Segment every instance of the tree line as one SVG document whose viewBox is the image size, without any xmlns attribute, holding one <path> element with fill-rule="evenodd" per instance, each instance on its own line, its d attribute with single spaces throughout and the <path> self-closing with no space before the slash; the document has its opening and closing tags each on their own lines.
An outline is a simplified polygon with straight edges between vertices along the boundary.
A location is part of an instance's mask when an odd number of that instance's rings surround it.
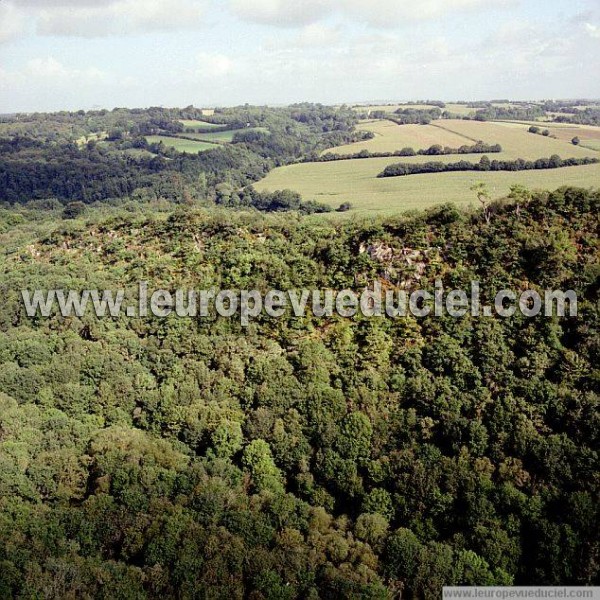
<svg viewBox="0 0 600 600">
<path fill-rule="evenodd" d="M 561 159 L 558 155 L 554 155 L 549 158 L 541 158 L 534 161 L 521 159 L 513 160 L 490 160 L 487 156 L 483 156 L 479 162 L 475 163 L 463 160 L 452 163 L 444 163 L 439 161 L 423 163 L 398 163 L 387 166 L 378 176 L 380 178 L 401 176 L 417 174 L 465 171 L 514 171 L 548 169 L 595 164 L 600 163 L 599 159 L 590 157 Z"/>
<path fill-rule="evenodd" d="M 351 154 L 339 154 L 328 152 L 319 156 L 316 160 L 312 157 L 306 159 L 302 162 L 328 162 L 340 160 L 347 160 L 373 158 L 384 158 L 400 156 L 404 157 L 413 156 L 432 156 L 460 154 L 475 154 L 498 153 L 502 152 L 502 148 L 500 144 L 487 144 L 481 141 L 471 145 L 464 145 L 458 148 L 453 148 L 446 146 L 435 144 L 426 149 L 421 149 L 416 151 L 411 147 L 406 147 L 400 150 L 389 152 L 373 152 L 367 149 Z"/>
</svg>

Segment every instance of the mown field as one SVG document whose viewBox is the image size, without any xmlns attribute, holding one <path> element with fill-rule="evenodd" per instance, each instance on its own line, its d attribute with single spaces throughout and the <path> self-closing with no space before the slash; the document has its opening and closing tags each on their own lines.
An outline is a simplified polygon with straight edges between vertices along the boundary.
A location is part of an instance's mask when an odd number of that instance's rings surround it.
<svg viewBox="0 0 600 600">
<path fill-rule="evenodd" d="M 182 125 L 184 126 L 185 130 L 194 130 L 200 128 L 210 129 L 222 127 L 222 125 L 212 123 L 204 121 L 196 120 L 181 120 Z"/>
<path fill-rule="evenodd" d="M 340 146 L 330 149 L 323 153 L 352 154 L 366 149 L 372 152 L 391 152 L 407 147 L 412 147 L 416 150 L 429 147 L 434 144 L 456 147 L 471 143 L 463 136 L 441 130 L 432 125 L 399 125 L 387 120 L 374 120 L 364 122 L 358 125 L 357 130 L 374 132 L 375 137 L 371 140 Z"/>
<path fill-rule="evenodd" d="M 563 141 L 571 142 L 574 137 L 579 137 L 582 146 L 595 149 L 600 141 L 600 127 L 588 125 L 584 125 L 564 123 L 545 123 L 543 124 L 531 122 L 514 122 L 505 121 L 497 123 L 507 126 L 527 131 L 530 126 L 534 125 L 538 126 L 542 129 L 548 129 L 551 135 Z"/>
<path fill-rule="evenodd" d="M 570 143 L 575 134 L 569 136 L 569 132 L 574 131 L 583 139 L 584 131 L 596 129 L 600 140 L 600 128 L 585 128 L 575 129 L 571 127 L 554 131 L 559 140 L 527 132 L 528 125 L 512 122 L 487 122 L 452 120 L 440 120 L 428 125 L 398 125 L 388 120 L 375 120 L 359 123 L 358 130 L 374 132 L 375 137 L 371 140 L 335 147 L 323 153 L 352 154 L 365 149 L 374 152 L 392 152 L 409 146 L 417 150 L 427 148 L 434 144 L 438 144 L 455 148 L 481 140 L 489 144 L 499 143 L 503 149 L 502 154 L 494 157 L 510 159 L 518 158 L 533 159 L 557 154 L 564 158 L 590 156 L 590 151 L 585 148 L 577 147 Z"/>
<path fill-rule="evenodd" d="M 351 202 L 354 210 L 343 214 L 348 216 L 359 213 L 385 215 L 413 209 L 420 209 L 449 202 L 464 206 L 474 203 L 475 196 L 469 189 L 474 183 L 483 182 L 487 184 L 494 198 L 502 197 L 508 194 L 511 185 L 521 184 L 533 189 L 555 189 L 564 185 L 587 187 L 600 187 L 600 164 L 549 170 L 512 172 L 464 172 L 415 175 L 401 177 L 378 179 L 377 174 L 393 160 L 387 159 L 365 159 L 324 163 L 300 164 L 276 169 L 265 179 L 254 185 L 260 191 L 271 191 L 287 188 L 300 192 L 305 200 L 313 199 L 336 208 L 344 202 Z M 444 160 L 457 157 L 438 157 Z"/>
<path fill-rule="evenodd" d="M 268 129 L 261 127 L 257 127 L 255 128 L 249 128 L 203 133 L 189 133 L 183 134 L 187 137 L 190 137 L 202 141 L 217 143 L 231 143 L 235 134 L 244 131 L 246 132 L 251 131 L 260 131 L 268 134 Z"/>
<path fill-rule="evenodd" d="M 255 186 L 260 192 L 287 188 L 300 192 L 305 200 L 316 200 L 337 208 L 342 202 L 350 202 L 354 209 L 345 215 L 360 213 L 387 214 L 449 202 L 464 206 L 472 203 L 475 197 L 469 187 L 478 182 L 487 183 L 494 198 L 508 194 L 511 185 L 522 184 L 532 189 L 554 189 L 563 185 L 590 187 L 600 187 L 600 164 L 550 170 L 511 172 L 463 172 L 415 175 L 378 180 L 377 175 L 387 166 L 395 162 L 426 162 L 432 160 L 452 162 L 462 159 L 478 162 L 482 155 L 448 155 L 436 157 L 419 156 L 413 157 L 360 159 L 322 163 L 306 163 L 277 168 Z M 557 154 L 564 158 L 594 156 L 594 150 L 576 146 L 563 139 L 555 139 L 529 133 L 526 126 L 508 126 L 504 123 L 467 121 L 440 121 L 428 126 L 413 125 L 399 126 L 386 121 L 364 123 L 361 127 L 368 127 L 376 133 L 376 138 L 367 142 L 339 147 L 329 152 L 352 153 L 366 148 L 374 152 L 392 151 L 408 145 L 418 149 L 437 143 L 454 147 L 470 143 L 468 139 L 501 144 L 504 152 L 489 157 L 501 159 L 536 159 Z"/>
<path fill-rule="evenodd" d="M 445 110 L 451 113 L 457 114 L 463 116 L 467 116 L 475 113 L 476 109 L 471 108 L 464 104 L 446 104 Z"/>
<path fill-rule="evenodd" d="M 571 157 L 581 157 L 590 156 L 590 150 L 572 145 L 569 141 L 547 137 L 541 135 L 529 133 L 526 126 L 517 127 L 501 122 L 488 122 L 453 120 L 436 121 L 435 126 L 446 131 L 467 137 L 475 141 L 481 140 L 487 143 L 498 143 L 502 146 L 504 155 L 509 158 L 514 159 L 518 158 L 533 159 L 550 156 L 555 153 L 564 158 Z"/>
<path fill-rule="evenodd" d="M 165 136 L 147 136 L 146 138 L 149 144 L 162 142 L 166 146 L 174 148 L 180 152 L 195 154 L 199 152 L 210 150 L 215 148 L 215 144 L 199 141 L 195 141 Z"/>
</svg>

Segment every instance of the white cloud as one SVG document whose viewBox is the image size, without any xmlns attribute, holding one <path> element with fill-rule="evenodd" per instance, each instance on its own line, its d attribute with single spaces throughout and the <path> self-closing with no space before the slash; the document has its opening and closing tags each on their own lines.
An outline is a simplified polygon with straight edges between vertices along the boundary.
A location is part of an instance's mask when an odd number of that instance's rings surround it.
<svg viewBox="0 0 600 600">
<path fill-rule="evenodd" d="M 198 77 L 205 78 L 223 77 L 233 71 L 234 65 L 233 61 L 228 57 L 222 54 L 216 54 L 201 52 L 196 57 L 198 67 L 195 73 Z"/>
<path fill-rule="evenodd" d="M 332 27 L 317 23 L 314 23 L 303 28 L 296 38 L 295 45 L 299 47 L 318 48 L 328 47 L 334 45 L 340 41 L 341 37 L 341 32 L 339 27 Z"/>
<path fill-rule="evenodd" d="M 26 23 L 24 16 L 12 3 L 0 3 L 0 43 L 7 42 L 17 37 L 24 32 Z"/>
<path fill-rule="evenodd" d="M 291 36 L 273 36 L 269 38 L 262 44 L 262 48 L 270 52 L 299 50 L 307 52 L 318 52 L 323 49 L 336 47 L 343 41 L 342 30 L 338 25 L 334 27 L 319 23 L 315 23 L 306 26 Z"/>
<path fill-rule="evenodd" d="M 63 85 L 88 86 L 93 86 L 106 83 L 110 80 L 108 74 L 94 67 L 84 69 L 70 68 L 52 57 L 30 59 L 19 71 L 0 70 L 0 88 L 5 88 L 24 86 L 31 86 L 33 82 L 41 86 L 49 84 L 59 87 Z"/>
<path fill-rule="evenodd" d="M 485 0 L 418 0 L 379 0 L 373 3 L 366 0 L 291 0 L 230 0 L 231 9 L 242 19 L 263 24 L 285 27 L 298 27 L 313 24 L 332 14 L 337 14 L 360 23 L 366 23 L 375 27 L 392 28 L 402 26 L 403 22 L 433 19 L 445 14 L 475 9 L 490 9 L 490 3 Z M 492 7 L 496 8 L 511 4 L 517 0 L 497 0 Z"/>
<path fill-rule="evenodd" d="M 359 0 L 341 0 L 341 9 L 354 18 L 365 21 L 371 25 L 386 28 L 392 28 L 400 26 L 406 21 L 414 21 L 434 19 L 445 14 L 474 9 L 490 8 L 490 4 L 484 0 L 420 0 L 416 3 L 412 0 L 382 0 L 376 3 Z"/>
<path fill-rule="evenodd" d="M 600 26 L 589 23 L 585 23 L 585 29 L 588 34 L 593 38 L 600 39 Z"/>
<path fill-rule="evenodd" d="M 114 3 L 119 0 L 17 0 L 20 6 L 40 8 L 44 8 L 47 9 L 55 7 L 63 7 L 68 6 L 72 7 L 91 6 L 109 5 Z"/>
<path fill-rule="evenodd" d="M 231 0 L 231 8 L 242 19 L 258 23 L 286 27 L 294 27 L 314 23 L 320 20 L 330 12 L 335 2 L 324 0 Z"/>
<path fill-rule="evenodd" d="M 168 31 L 199 28 L 203 24 L 204 4 L 202 0 L 117 0 L 100 5 L 96 4 L 74 8 L 64 6 L 66 0 L 61 0 L 61 6 L 41 9 L 37 26 L 38 33 L 45 35 L 88 37 L 98 37 L 121 34 L 126 35 L 148 32 Z"/>
</svg>

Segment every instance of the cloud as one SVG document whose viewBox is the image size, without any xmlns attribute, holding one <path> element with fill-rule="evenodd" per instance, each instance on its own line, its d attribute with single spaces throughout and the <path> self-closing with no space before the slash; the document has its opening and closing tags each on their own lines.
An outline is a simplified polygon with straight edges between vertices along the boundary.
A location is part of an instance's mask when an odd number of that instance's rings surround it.
<svg viewBox="0 0 600 600">
<path fill-rule="evenodd" d="M 11 3 L 0 3 L 0 44 L 10 41 L 22 34 L 25 30 L 26 20 L 21 12 Z"/>
<path fill-rule="evenodd" d="M 316 23 L 307 26 L 298 34 L 294 42 L 297 47 L 318 48 L 328 47 L 334 45 L 340 41 L 341 37 L 341 30 L 337 27 L 332 27 Z"/>
<path fill-rule="evenodd" d="M 30 59 L 19 71 L 0 70 L 0 88 L 7 89 L 32 86 L 32 82 L 41 87 L 49 85 L 53 87 L 70 86 L 80 86 L 91 87 L 109 82 L 111 78 L 103 71 L 94 67 L 83 69 L 70 68 L 52 57 Z"/>
<path fill-rule="evenodd" d="M 198 67 L 195 73 L 198 77 L 205 78 L 223 77 L 233 71 L 234 65 L 233 61 L 228 57 L 222 54 L 214 54 L 202 52 L 196 55 Z"/>
<path fill-rule="evenodd" d="M 352 17 L 378 27 L 391 28 L 400 26 L 407 21 L 417 21 L 434 19 L 446 14 L 467 10 L 489 8 L 489 3 L 484 0 L 421 0 L 417 2 L 410 0 L 385 0 L 375 3 L 371 3 L 360 0 L 344 0 L 340 2 L 342 10 Z M 495 6 L 502 5 L 502 1 Z"/>
<path fill-rule="evenodd" d="M 315 23 L 331 12 L 335 2 L 324 0 L 231 0 L 231 7 L 234 13 L 244 20 L 264 24 L 285 27 L 295 27 Z"/>
<path fill-rule="evenodd" d="M 64 7 L 68 6 L 72 7 L 89 6 L 106 6 L 116 2 L 119 0 L 17 0 L 20 6 L 50 9 L 57 7 Z"/>
<path fill-rule="evenodd" d="M 138 86 L 127 77 L 90 65 L 76 67 L 61 61 L 51 55 L 30 59 L 18 67 L 8 69 L 0 67 L 0 104 L 6 112 L 22 112 L 65 110 L 77 110 L 83 108 L 91 108 L 105 102 L 108 107 L 114 107 L 116 99 L 123 100 L 126 96 L 137 93 Z M 145 96 L 147 86 L 139 86 Z"/>
<path fill-rule="evenodd" d="M 485 0 L 421 0 L 417 2 L 410 0 L 379 0 L 373 3 L 366 0 L 306 0 L 301 2 L 297 0 L 230 0 L 230 5 L 234 13 L 244 20 L 268 25 L 284 27 L 300 27 L 316 23 L 333 14 L 361 23 L 366 23 L 374 27 L 393 28 L 401 26 L 404 22 L 433 19 L 446 14 L 475 9 L 487 9 L 491 5 Z M 516 0 L 497 0 L 493 7 L 497 8 L 512 4 Z"/>
<path fill-rule="evenodd" d="M 336 47 L 343 41 L 342 30 L 338 25 L 334 27 L 319 23 L 316 23 L 306 26 L 291 36 L 273 36 L 266 39 L 262 45 L 262 48 L 270 52 L 299 50 L 307 52 L 312 51 L 317 52 L 323 49 Z"/>
<path fill-rule="evenodd" d="M 585 29 L 589 36 L 593 38 L 600 39 L 600 26 L 589 23 L 585 23 L 584 25 Z"/>
<path fill-rule="evenodd" d="M 37 25 L 38 34 L 47 35 L 85 37 L 102 37 L 112 35 L 127 35 L 139 33 L 193 29 L 203 26 L 204 4 L 201 0 L 116 0 L 86 5 L 77 4 L 75 9 L 66 5 L 68 0 L 57 0 L 52 7 L 40 10 Z"/>
</svg>

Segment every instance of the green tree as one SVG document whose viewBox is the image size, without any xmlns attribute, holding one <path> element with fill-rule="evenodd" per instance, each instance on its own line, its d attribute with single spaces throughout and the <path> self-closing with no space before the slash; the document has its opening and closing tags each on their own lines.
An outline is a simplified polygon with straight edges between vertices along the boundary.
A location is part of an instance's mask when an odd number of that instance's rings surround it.
<svg viewBox="0 0 600 600">
<path fill-rule="evenodd" d="M 490 205 L 491 195 L 488 187 L 484 182 L 480 182 L 470 187 L 470 190 L 476 193 L 477 199 L 482 207 L 484 216 L 487 223 L 489 224 L 491 219 Z"/>
<path fill-rule="evenodd" d="M 68 203 L 65 207 L 62 214 L 64 219 L 75 219 L 79 217 L 85 213 L 86 209 L 86 205 L 81 201 L 77 201 Z"/>
<path fill-rule="evenodd" d="M 244 466 L 250 473 L 254 486 L 258 491 L 262 491 L 266 490 L 277 493 L 283 493 L 284 489 L 282 476 L 274 462 L 269 444 L 260 438 L 249 443 L 244 450 L 242 462 Z"/>
</svg>

